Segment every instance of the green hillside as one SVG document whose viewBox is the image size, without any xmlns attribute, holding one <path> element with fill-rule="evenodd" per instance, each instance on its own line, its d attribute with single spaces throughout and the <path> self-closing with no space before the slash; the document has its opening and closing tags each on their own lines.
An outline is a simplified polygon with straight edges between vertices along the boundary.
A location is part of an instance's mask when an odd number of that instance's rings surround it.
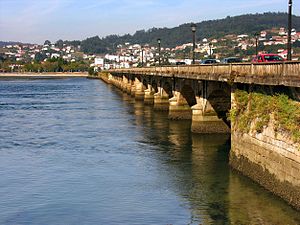
<svg viewBox="0 0 300 225">
<path fill-rule="evenodd" d="M 147 30 L 141 30 L 132 35 L 128 34 L 121 36 L 115 35 L 111 35 L 104 38 L 100 38 L 97 36 L 85 39 L 81 43 L 81 49 L 87 53 L 99 53 L 112 52 L 118 44 L 123 44 L 126 42 L 144 44 L 148 43 L 149 44 L 155 45 L 157 38 L 161 38 L 163 47 L 172 47 L 186 43 L 191 42 L 191 31 L 190 24 L 184 24 L 173 28 L 154 28 Z M 229 16 L 223 19 L 204 21 L 196 24 L 197 28 L 196 34 L 198 41 L 205 37 L 210 38 L 217 38 L 229 34 L 244 34 L 242 33 L 252 34 L 258 31 L 269 29 L 276 27 L 287 27 L 287 13 L 266 13 L 262 14 L 250 14 L 231 17 Z M 300 16 L 293 16 L 293 27 L 300 31 Z"/>
</svg>

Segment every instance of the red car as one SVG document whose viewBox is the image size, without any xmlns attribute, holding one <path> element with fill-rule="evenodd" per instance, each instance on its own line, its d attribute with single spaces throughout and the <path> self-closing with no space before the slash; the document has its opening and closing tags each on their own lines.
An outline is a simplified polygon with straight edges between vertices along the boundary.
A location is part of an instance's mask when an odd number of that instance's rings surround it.
<svg viewBox="0 0 300 225">
<path fill-rule="evenodd" d="M 251 62 L 269 62 L 284 61 L 284 60 L 280 55 L 276 54 L 259 54 L 251 60 L 253 61 Z"/>
</svg>

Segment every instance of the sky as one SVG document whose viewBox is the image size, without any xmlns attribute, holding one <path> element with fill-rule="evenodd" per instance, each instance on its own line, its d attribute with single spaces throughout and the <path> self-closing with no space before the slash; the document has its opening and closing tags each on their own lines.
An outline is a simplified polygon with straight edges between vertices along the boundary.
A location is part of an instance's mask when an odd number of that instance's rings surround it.
<svg viewBox="0 0 300 225">
<path fill-rule="evenodd" d="M 205 20 L 225 18 L 227 16 L 233 16 L 251 13 L 274 12 L 287 12 L 288 4 L 288 0 L 198 0 L 0 0 L 0 41 L 21 41 L 21 42 L 42 44 L 47 39 L 54 42 L 60 39 L 67 40 L 82 40 L 94 36 L 104 37 L 113 34 L 122 35 L 128 33 L 133 34 L 136 30 L 149 29 L 155 27 L 175 27 L 183 23 L 200 22 Z M 300 0 L 293 0 L 293 14 L 300 16 Z"/>
</svg>

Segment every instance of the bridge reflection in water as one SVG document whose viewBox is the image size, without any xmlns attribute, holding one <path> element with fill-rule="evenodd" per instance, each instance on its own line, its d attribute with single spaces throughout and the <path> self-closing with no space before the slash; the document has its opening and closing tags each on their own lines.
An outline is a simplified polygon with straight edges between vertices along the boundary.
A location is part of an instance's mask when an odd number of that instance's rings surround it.
<svg viewBox="0 0 300 225">
<path fill-rule="evenodd" d="M 225 134 L 214 134 L 207 135 L 191 133 L 191 121 L 172 121 L 168 120 L 168 113 L 154 111 L 153 107 L 145 105 L 141 101 L 136 101 L 130 96 L 113 87 L 112 90 L 118 94 L 126 106 L 127 112 L 132 115 L 136 129 L 143 133 L 143 140 L 139 140 L 140 143 L 146 142 L 152 144 L 156 152 L 149 152 L 149 157 L 154 157 L 158 161 L 157 168 L 164 181 L 162 185 L 166 190 L 170 190 L 176 194 L 183 202 L 183 207 L 187 208 L 190 212 L 190 224 L 300 224 L 300 215 L 282 200 L 276 197 L 249 179 L 231 170 L 228 164 L 228 158 L 230 146 L 230 137 Z"/>
</svg>

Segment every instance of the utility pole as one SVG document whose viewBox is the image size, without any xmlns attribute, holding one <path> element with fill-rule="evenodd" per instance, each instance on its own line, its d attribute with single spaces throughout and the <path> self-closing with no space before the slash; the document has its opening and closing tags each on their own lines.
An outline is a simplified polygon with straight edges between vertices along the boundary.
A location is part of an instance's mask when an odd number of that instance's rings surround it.
<svg viewBox="0 0 300 225">
<path fill-rule="evenodd" d="M 291 37 L 292 21 L 292 0 L 289 0 L 288 5 L 288 35 L 287 52 L 287 60 L 291 60 L 292 59 L 291 48 L 292 50 Z"/>
</svg>

